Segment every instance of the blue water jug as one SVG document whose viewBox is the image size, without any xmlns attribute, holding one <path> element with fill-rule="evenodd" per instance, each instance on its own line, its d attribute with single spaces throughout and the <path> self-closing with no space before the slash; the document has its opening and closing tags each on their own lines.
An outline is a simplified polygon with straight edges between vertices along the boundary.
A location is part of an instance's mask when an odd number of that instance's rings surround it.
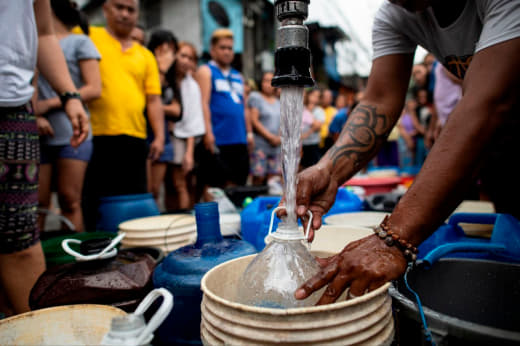
<svg viewBox="0 0 520 346">
<path fill-rule="evenodd" d="M 151 193 L 145 193 L 143 194 L 138 194 L 111 196 L 101 198 L 97 216 L 96 229 L 100 231 L 117 232 L 119 224 L 130 219 L 160 215 L 160 211 Z"/>
<path fill-rule="evenodd" d="M 518 220 L 510 214 L 458 213 L 451 216 L 447 224 L 441 226 L 428 238 L 418 247 L 419 253 L 419 258 L 430 263 L 448 254 L 450 257 L 482 259 L 502 261 L 520 262 L 520 224 Z M 460 226 L 461 223 L 484 224 L 493 225 L 493 231 L 490 239 L 486 238 L 472 237 L 466 235 L 464 231 Z"/>
<path fill-rule="evenodd" d="M 186 246 L 171 252 L 156 269 L 153 276 L 154 287 L 158 288 L 163 287 L 169 290 L 175 296 L 175 302 L 173 310 L 161 326 L 156 334 L 161 344 L 201 344 L 200 337 L 200 329 L 201 315 L 200 308 L 202 297 L 202 293 L 200 289 L 200 282 L 205 273 L 217 265 L 232 259 L 256 253 L 256 249 L 250 243 L 236 239 L 222 238 L 219 221 L 218 204 L 214 202 L 195 204 L 195 211 L 197 227 L 197 240 L 194 245 Z"/>
</svg>

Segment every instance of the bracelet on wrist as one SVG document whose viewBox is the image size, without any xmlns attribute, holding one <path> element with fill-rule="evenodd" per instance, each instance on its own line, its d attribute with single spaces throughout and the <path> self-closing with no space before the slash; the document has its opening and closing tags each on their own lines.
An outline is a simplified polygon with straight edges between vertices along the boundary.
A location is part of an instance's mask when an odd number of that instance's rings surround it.
<svg viewBox="0 0 520 346">
<path fill-rule="evenodd" d="M 393 246 L 397 247 L 403 254 L 408 263 L 415 263 L 417 257 L 418 249 L 410 243 L 403 239 L 395 232 L 391 230 L 387 223 L 389 216 L 388 218 L 388 214 L 384 219 L 381 224 L 374 229 L 374 233 L 382 240 L 384 241 L 386 245 L 390 247 Z"/>
<path fill-rule="evenodd" d="M 81 101 L 81 97 L 80 93 L 76 91 L 74 92 L 67 91 L 59 95 L 60 100 L 63 108 L 69 100 L 73 99 L 77 99 Z"/>
</svg>

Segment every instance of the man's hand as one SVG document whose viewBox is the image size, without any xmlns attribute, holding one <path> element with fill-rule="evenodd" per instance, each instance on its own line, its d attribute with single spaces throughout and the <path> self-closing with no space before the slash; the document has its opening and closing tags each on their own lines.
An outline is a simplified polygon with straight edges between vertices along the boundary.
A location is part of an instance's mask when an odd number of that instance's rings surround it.
<svg viewBox="0 0 520 346">
<path fill-rule="evenodd" d="M 204 145 L 206 149 L 207 150 L 213 154 L 215 153 L 215 138 L 212 132 L 211 131 L 207 131 L 203 139 Z"/>
<path fill-rule="evenodd" d="M 271 146 L 276 147 L 280 146 L 281 144 L 281 140 L 280 136 L 276 135 L 272 135 L 268 140 Z"/>
<path fill-rule="evenodd" d="M 41 116 L 37 116 L 36 119 L 38 130 L 39 135 L 41 136 L 45 136 L 54 137 L 54 131 L 49 121 L 45 118 Z"/>
<path fill-rule="evenodd" d="M 73 134 L 70 140 L 71 146 L 77 147 L 87 138 L 89 131 L 89 123 L 88 118 L 82 103 L 79 99 L 69 99 L 65 105 L 64 109 L 72 125 L 73 130 Z"/>
<path fill-rule="evenodd" d="M 298 176 L 298 182 L 296 196 L 297 216 L 301 218 L 304 224 L 304 228 L 307 227 L 306 214 L 309 208 L 313 215 L 313 221 L 309 233 L 309 241 L 312 241 L 314 237 L 314 230 L 320 229 L 322 216 L 329 210 L 335 201 L 335 197 L 338 189 L 338 184 L 333 178 L 328 169 L 318 163 L 318 164 L 310 167 L 301 172 Z"/>
<path fill-rule="evenodd" d="M 320 272 L 300 287 L 295 293 L 296 299 L 304 299 L 327 284 L 328 286 L 316 305 L 334 303 L 346 288 L 350 287 L 349 294 L 350 298 L 361 296 L 366 292 L 374 290 L 389 281 L 399 277 L 406 271 L 406 261 L 401 251 L 395 247 L 389 247 L 379 238 L 374 234 L 351 243 L 338 254 L 330 258 L 318 260 L 321 267 Z"/>
<path fill-rule="evenodd" d="M 186 175 L 193 170 L 194 164 L 193 155 L 185 154 L 183 158 L 182 165 L 182 169 L 184 174 Z"/>
<path fill-rule="evenodd" d="M 251 136 L 248 132 L 247 137 L 247 145 L 249 153 L 252 153 L 254 149 L 255 145 L 255 142 L 254 137 L 251 132 Z"/>
<path fill-rule="evenodd" d="M 156 137 L 152 142 L 150 145 L 149 152 L 149 158 L 153 161 L 157 160 L 160 156 L 164 150 L 164 138 L 160 137 Z"/>
</svg>

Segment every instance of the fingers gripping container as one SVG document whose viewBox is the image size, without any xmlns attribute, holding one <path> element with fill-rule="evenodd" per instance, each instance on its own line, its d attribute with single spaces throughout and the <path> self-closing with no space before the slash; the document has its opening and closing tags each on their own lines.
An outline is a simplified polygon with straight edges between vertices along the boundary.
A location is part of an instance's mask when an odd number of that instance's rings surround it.
<svg viewBox="0 0 520 346">
<path fill-rule="evenodd" d="M 264 240 L 268 233 L 272 210 L 280 203 L 280 197 L 262 196 L 254 199 L 241 213 L 241 230 L 243 239 L 254 245 L 257 251 L 261 251 L 266 245 Z M 323 218 L 335 214 L 349 212 L 353 212 L 362 210 L 363 204 L 357 195 L 345 188 L 340 188 L 337 193 L 335 202 L 327 214 L 324 215 Z M 280 222 L 279 218 L 275 217 L 273 227 L 277 228 L 278 223 Z"/>
</svg>

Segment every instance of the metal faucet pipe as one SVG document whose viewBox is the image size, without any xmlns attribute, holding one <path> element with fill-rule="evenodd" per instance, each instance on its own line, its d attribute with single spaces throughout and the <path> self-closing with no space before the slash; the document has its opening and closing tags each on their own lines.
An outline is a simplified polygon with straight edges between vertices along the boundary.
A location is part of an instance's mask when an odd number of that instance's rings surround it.
<svg viewBox="0 0 520 346">
<path fill-rule="evenodd" d="M 272 85 L 276 87 L 287 86 L 299 86 L 306 87 L 314 85 L 314 81 L 310 75 L 311 53 L 308 47 L 308 28 L 302 24 L 308 15 L 308 6 L 311 0 L 275 0 L 275 14 L 281 24 L 278 30 L 277 48 L 275 52 L 275 74 L 272 81 Z"/>
</svg>

